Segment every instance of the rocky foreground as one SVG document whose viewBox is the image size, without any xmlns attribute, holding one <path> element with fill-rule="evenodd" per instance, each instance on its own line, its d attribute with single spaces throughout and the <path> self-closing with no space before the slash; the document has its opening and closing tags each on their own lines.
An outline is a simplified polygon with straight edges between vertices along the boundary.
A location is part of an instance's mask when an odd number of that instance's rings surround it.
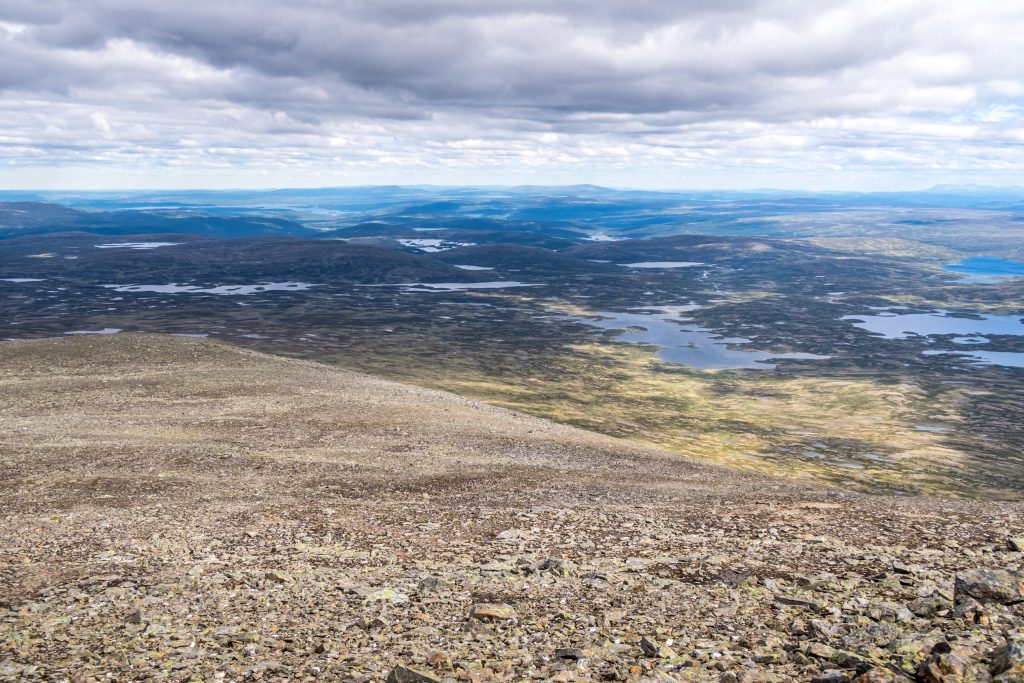
<svg viewBox="0 0 1024 683">
<path fill-rule="evenodd" d="M 118 335 L 0 344 L 0 680 L 616 681 L 1024 681 L 1024 506 L 948 500 L 867 497 L 703 466 L 670 455 L 473 402 L 303 362 L 284 360 L 193 339 Z"/>
</svg>

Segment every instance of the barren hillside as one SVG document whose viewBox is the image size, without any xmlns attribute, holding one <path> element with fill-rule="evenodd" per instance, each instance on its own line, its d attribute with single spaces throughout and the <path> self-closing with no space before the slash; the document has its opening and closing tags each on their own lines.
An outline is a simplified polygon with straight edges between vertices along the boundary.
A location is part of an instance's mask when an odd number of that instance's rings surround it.
<svg viewBox="0 0 1024 683">
<path fill-rule="evenodd" d="M 301 361 L 286 360 L 196 339 L 150 335 L 110 335 L 0 343 L 0 679 L 55 680 L 607 680 L 849 680 L 985 680 L 1024 681 L 1024 604 L 1022 506 L 924 498 L 867 497 L 697 464 L 673 455 L 460 398 Z"/>
</svg>

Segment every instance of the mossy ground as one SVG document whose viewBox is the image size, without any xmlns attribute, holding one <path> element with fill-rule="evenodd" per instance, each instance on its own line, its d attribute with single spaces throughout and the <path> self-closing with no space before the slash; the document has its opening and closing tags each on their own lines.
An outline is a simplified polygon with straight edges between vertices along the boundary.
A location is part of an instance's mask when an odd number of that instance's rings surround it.
<svg viewBox="0 0 1024 683">
<path fill-rule="evenodd" d="M 966 391 L 955 387 L 934 395 L 911 381 L 888 381 L 875 378 L 818 378 L 759 372 L 700 371 L 660 362 L 650 348 L 607 343 L 576 345 L 541 362 L 533 358 L 528 376 L 504 367 L 483 368 L 455 362 L 418 368 L 366 358 L 359 364 L 376 373 L 456 393 L 594 431 L 643 441 L 701 460 L 869 491 L 917 492 L 1014 497 L 1014 492 L 990 485 L 971 457 L 949 444 L 947 432 L 923 431 L 917 427 L 924 421 L 955 425 Z"/>
</svg>

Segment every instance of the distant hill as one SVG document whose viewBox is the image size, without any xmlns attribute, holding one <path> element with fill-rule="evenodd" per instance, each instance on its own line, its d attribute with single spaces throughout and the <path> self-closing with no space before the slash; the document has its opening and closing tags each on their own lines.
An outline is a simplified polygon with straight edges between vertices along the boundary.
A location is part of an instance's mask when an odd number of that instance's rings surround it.
<svg viewBox="0 0 1024 683">
<path fill-rule="evenodd" d="M 320 235 L 336 237 L 402 235 L 412 232 L 447 232 L 450 239 L 453 233 L 460 233 L 464 236 L 494 241 L 493 235 L 501 235 L 513 239 L 537 240 L 539 235 L 546 238 L 576 240 L 586 236 L 589 232 L 570 223 L 554 220 L 513 220 L 505 218 L 459 215 L 459 204 L 447 203 L 449 214 L 438 216 L 415 212 L 392 214 L 330 231 L 324 231 Z M 424 234 L 417 234 L 416 237 L 429 237 Z"/>
<path fill-rule="evenodd" d="M 234 216 L 210 215 L 196 211 L 172 210 L 152 210 L 83 211 L 59 205 L 39 202 L 0 202 L 0 239 L 57 232 L 80 231 L 101 235 L 121 235 L 147 233 L 185 233 L 221 237 L 236 237 L 273 235 L 290 236 L 310 236 L 318 233 L 290 220 L 271 216 Z"/>
<path fill-rule="evenodd" d="M 447 263 L 520 270 L 525 272 L 544 273 L 563 275 L 569 273 L 613 271 L 618 269 L 612 265 L 593 262 L 573 256 L 537 247 L 505 244 L 495 244 L 464 247 L 444 251 L 435 255 L 436 259 Z"/>
<path fill-rule="evenodd" d="M 0 202 L 0 237 L 12 236 L 40 231 L 44 232 L 59 226 L 64 230 L 86 223 L 90 217 L 88 213 L 59 205 L 39 202 L 20 201 L 18 202 Z"/>
<path fill-rule="evenodd" d="M 331 240 L 315 240 L 287 237 L 256 237 L 233 239 L 213 239 L 187 235 L 178 244 L 151 249 L 96 248 L 102 242 L 172 240 L 176 235 L 133 235 L 126 238 L 98 237 L 93 234 L 33 235 L 7 241 L 0 255 L 0 266 L 5 272 L 40 277 L 62 276 L 83 278 L 95 282 L 182 282 L 186 281 L 251 282 L 256 279 L 304 280 L 310 282 L 392 283 L 414 281 L 472 281 L 475 275 L 426 256 L 382 247 Z M 26 259 L 29 255 L 40 252 L 54 254 L 51 258 Z"/>
</svg>

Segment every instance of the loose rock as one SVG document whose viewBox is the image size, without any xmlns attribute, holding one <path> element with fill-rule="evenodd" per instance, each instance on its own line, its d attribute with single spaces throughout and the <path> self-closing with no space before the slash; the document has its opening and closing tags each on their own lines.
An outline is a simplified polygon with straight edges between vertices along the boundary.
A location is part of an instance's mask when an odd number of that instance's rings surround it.
<svg viewBox="0 0 1024 683">
<path fill-rule="evenodd" d="M 440 683 L 441 679 L 427 672 L 409 667 L 399 665 L 392 669 L 385 683 Z"/>
<path fill-rule="evenodd" d="M 469 613 L 469 618 L 484 621 L 496 621 L 515 620 L 517 617 L 516 611 L 511 606 L 506 604 L 486 603 L 480 603 L 472 606 Z"/>
<path fill-rule="evenodd" d="M 969 597 L 983 604 L 989 603 L 1008 604 L 1024 602 L 1024 573 L 1010 571 L 999 569 L 975 569 L 961 573 L 956 576 L 954 601 L 958 606 L 965 603 Z"/>
</svg>

